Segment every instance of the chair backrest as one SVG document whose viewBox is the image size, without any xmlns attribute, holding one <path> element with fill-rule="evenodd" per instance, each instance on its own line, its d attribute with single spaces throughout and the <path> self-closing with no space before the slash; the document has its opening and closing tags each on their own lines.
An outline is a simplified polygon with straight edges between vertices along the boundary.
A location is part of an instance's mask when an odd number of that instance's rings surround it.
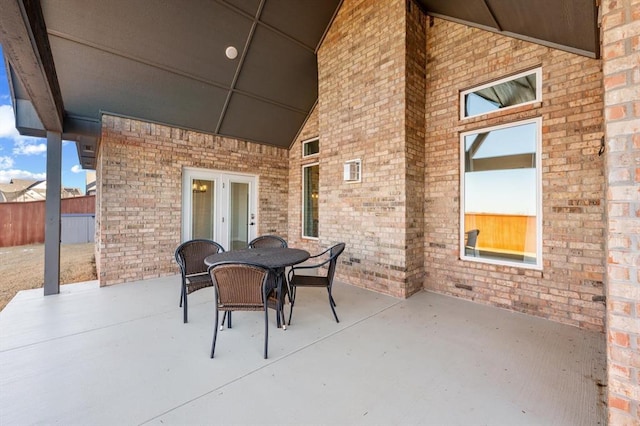
<svg viewBox="0 0 640 426">
<path fill-rule="evenodd" d="M 215 287 L 218 300 L 218 306 L 236 310 L 257 310 L 264 307 L 264 290 L 270 270 L 259 265 L 241 262 L 222 262 L 209 266 L 209 272 Z"/>
<path fill-rule="evenodd" d="M 345 243 L 338 243 L 331 247 L 329 251 L 329 263 L 327 275 L 328 281 L 331 286 L 335 274 L 337 259 L 341 253 L 345 250 Z"/>
<path fill-rule="evenodd" d="M 278 236 L 274 235 L 264 235 L 258 237 L 254 239 L 249 243 L 249 247 L 252 248 L 278 247 L 286 248 L 288 246 L 286 241 L 282 238 Z"/>
<path fill-rule="evenodd" d="M 207 256 L 225 251 L 223 247 L 218 243 L 214 241 L 205 239 L 193 239 L 183 243 L 175 250 L 175 257 L 177 262 L 181 269 L 183 276 L 188 276 L 196 274 L 206 273 L 208 268 L 204 261 Z"/>
<path fill-rule="evenodd" d="M 479 234 L 480 231 L 478 229 L 474 229 L 466 232 L 467 237 L 467 241 L 466 242 L 465 247 L 469 248 L 473 248 L 475 249 L 477 242 L 477 238 Z"/>
</svg>

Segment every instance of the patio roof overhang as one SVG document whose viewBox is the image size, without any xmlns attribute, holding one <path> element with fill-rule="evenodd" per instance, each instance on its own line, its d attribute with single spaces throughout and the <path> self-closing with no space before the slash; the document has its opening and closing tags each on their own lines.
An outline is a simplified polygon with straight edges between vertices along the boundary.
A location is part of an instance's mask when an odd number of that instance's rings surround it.
<svg viewBox="0 0 640 426">
<path fill-rule="evenodd" d="M 76 141 L 81 165 L 88 169 L 94 168 L 100 137 L 102 113 L 106 113 L 265 144 L 289 148 L 312 110 L 318 98 L 317 51 L 343 0 L 218 0 L 185 7 L 181 1 L 144 2 L 85 0 L 52 1 L 1 0 L 0 35 L 9 77 L 17 129 L 24 135 L 44 137 L 48 131 L 61 133 L 63 139 Z M 598 12 L 595 0 L 541 0 L 534 2 L 515 2 L 507 0 L 416 0 L 422 9 L 430 15 L 592 57 L 599 57 Z M 234 45 L 239 55 L 234 59 L 227 59 L 225 50 Z"/>
</svg>

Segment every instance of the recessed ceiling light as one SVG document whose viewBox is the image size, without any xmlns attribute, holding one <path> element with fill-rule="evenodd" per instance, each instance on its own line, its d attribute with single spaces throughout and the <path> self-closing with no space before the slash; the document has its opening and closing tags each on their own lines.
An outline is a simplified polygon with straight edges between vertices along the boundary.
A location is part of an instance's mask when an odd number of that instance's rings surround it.
<svg viewBox="0 0 640 426">
<path fill-rule="evenodd" d="M 228 58 L 233 60 L 234 59 L 237 57 L 238 53 L 237 49 L 233 46 L 230 46 L 226 48 L 225 53 L 227 57 Z"/>
</svg>

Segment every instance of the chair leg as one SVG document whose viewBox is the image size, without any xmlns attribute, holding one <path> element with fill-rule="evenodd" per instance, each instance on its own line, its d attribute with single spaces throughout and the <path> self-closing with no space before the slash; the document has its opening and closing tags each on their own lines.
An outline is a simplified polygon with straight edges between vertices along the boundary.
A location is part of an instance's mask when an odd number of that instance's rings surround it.
<svg viewBox="0 0 640 426">
<path fill-rule="evenodd" d="M 264 310 L 265 314 L 265 333 L 264 352 L 264 359 L 267 359 L 268 355 L 268 308 L 265 304 Z"/>
<path fill-rule="evenodd" d="M 291 323 L 292 314 L 295 302 L 295 298 L 296 288 L 295 286 L 290 286 L 289 289 L 290 306 L 290 310 L 288 322 L 288 325 L 292 324 Z"/>
<path fill-rule="evenodd" d="M 290 291 L 287 279 L 283 271 L 282 278 L 282 294 L 280 306 L 280 311 L 282 318 L 282 326 L 283 330 L 286 330 L 287 322 L 285 318 L 285 310 L 284 312 L 285 304 L 285 297 L 287 297 L 291 303 Z"/>
<path fill-rule="evenodd" d="M 287 322 L 285 317 L 284 306 L 284 302 L 281 307 L 280 316 L 281 314 L 281 323 L 284 331 L 285 329 L 286 331 Z"/>
<path fill-rule="evenodd" d="M 275 276 L 276 284 L 276 322 L 277 328 L 281 328 L 286 331 L 286 324 L 284 316 L 284 303 L 285 299 L 284 292 L 289 290 L 285 289 L 286 284 L 286 280 L 284 276 L 284 271 L 278 271 Z"/>
<path fill-rule="evenodd" d="M 215 313 L 214 332 L 212 345 L 210 358 L 213 358 L 214 356 L 218 328 L 217 325 L 218 324 L 219 312 L 217 308 L 216 309 Z"/>
<path fill-rule="evenodd" d="M 221 319 L 220 326 L 220 331 L 222 331 L 224 327 L 225 320 L 227 319 L 227 315 L 228 311 L 224 311 L 222 321 Z M 217 320 L 216 323 L 217 325 Z M 230 312 L 229 313 L 230 315 Z"/>
<path fill-rule="evenodd" d="M 330 306 L 332 310 L 334 317 L 335 318 L 337 323 L 339 323 L 339 320 L 334 307 L 336 306 L 335 302 L 332 297 L 330 289 L 327 289 L 329 298 Z"/>
<path fill-rule="evenodd" d="M 183 307 L 183 322 L 186 323 L 188 322 L 188 304 L 187 297 L 186 286 L 184 286 L 181 298 L 181 304 Z"/>
</svg>

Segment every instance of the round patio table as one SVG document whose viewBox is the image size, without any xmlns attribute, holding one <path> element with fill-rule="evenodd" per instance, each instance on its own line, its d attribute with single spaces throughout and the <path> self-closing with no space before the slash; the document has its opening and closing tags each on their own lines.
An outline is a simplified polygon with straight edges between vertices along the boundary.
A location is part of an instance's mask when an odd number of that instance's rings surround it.
<svg viewBox="0 0 640 426">
<path fill-rule="evenodd" d="M 285 292 L 288 294 L 288 287 L 284 278 L 284 271 L 286 267 L 295 265 L 304 262 L 310 257 L 310 253 L 304 250 L 291 248 L 273 247 L 263 248 L 251 248 L 218 253 L 206 257 L 204 261 L 208 267 L 220 262 L 246 262 L 263 266 L 272 270 L 275 272 L 276 290 L 278 295 L 277 300 L 277 323 L 280 328 L 280 315 L 282 315 L 282 328 L 286 330 L 286 326 L 284 322 L 284 314 L 283 309 Z"/>
<path fill-rule="evenodd" d="M 310 256 L 309 252 L 300 249 L 275 247 L 261 248 L 245 249 L 223 252 L 211 255 L 205 258 L 205 265 L 210 266 L 219 262 L 231 261 L 252 263 L 264 266 L 271 269 L 278 269 L 298 264 L 307 260 Z"/>
</svg>

